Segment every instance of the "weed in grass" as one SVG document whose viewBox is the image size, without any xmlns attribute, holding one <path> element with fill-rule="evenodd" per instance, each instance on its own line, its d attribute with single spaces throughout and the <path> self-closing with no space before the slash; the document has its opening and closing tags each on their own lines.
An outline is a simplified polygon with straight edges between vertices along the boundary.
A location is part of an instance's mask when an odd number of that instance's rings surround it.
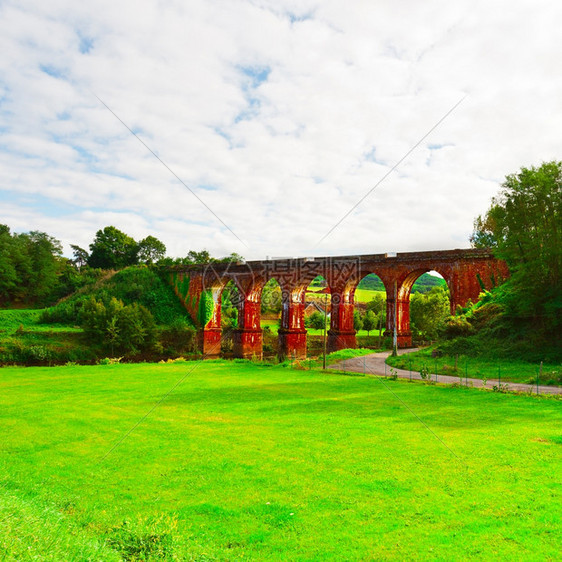
<svg viewBox="0 0 562 562">
<path fill-rule="evenodd" d="M 120 524 L 109 529 L 106 534 L 107 538 L 106 543 L 111 547 L 119 552 L 124 560 L 131 561 L 136 560 L 163 559 L 168 557 L 171 553 L 173 545 L 173 537 L 170 529 L 177 529 L 177 521 L 169 517 L 164 525 L 168 532 L 155 532 L 158 528 L 163 526 L 161 521 L 149 521 L 133 526 L 130 521 L 125 520 Z"/>
<path fill-rule="evenodd" d="M 509 392 L 509 385 L 506 383 L 501 383 L 497 384 L 492 387 L 493 392 L 505 393 Z"/>
<path fill-rule="evenodd" d="M 113 365 L 118 364 L 122 361 L 123 357 L 115 357 L 109 358 L 111 357 L 107 357 L 99 360 L 98 364 L 101 365 Z"/>
</svg>

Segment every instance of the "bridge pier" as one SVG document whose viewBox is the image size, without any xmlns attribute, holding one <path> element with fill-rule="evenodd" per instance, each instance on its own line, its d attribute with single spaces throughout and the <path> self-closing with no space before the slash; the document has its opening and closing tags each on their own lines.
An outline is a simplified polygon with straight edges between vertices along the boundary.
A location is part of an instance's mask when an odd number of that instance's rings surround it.
<svg viewBox="0 0 562 562">
<path fill-rule="evenodd" d="M 307 358 L 307 334 L 306 330 L 288 330 L 280 329 L 278 333 L 279 342 L 278 353 L 280 359 L 290 358 L 303 359 Z"/>
<path fill-rule="evenodd" d="M 212 328 L 206 328 L 198 331 L 197 338 L 198 336 L 198 346 L 205 358 L 219 357 L 221 350 L 221 345 L 222 331 L 220 327 L 216 327 Z"/>
<path fill-rule="evenodd" d="M 389 294 L 387 290 L 387 299 L 386 303 L 387 313 L 387 325 L 383 336 L 393 338 L 394 336 L 394 316 L 396 310 L 397 316 L 397 348 L 403 348 L 412 347 L 412 336 L 410 328 L 410 310 L 409 293 L 405 296 L 401 296 L 399 291 L 397 300 L 392 296 L 388 296 Z"/>
<path fill-rule="evenodd" d="M 233 353 L 235 357 L 240 358 L 251 359 L 253 358 L 262 359 L 263 355 L 263 343 L 262 330 L 261 329 L 239 329 L 234 331 L 233 338 Z"/>
<path fill-rule="evenodd" d="M 258 291 L 252 278 L 245 283 L 237 283 L 241 298 L 238 303 L 238 329 L 234 331 L 233 342 L 233 352 L 235 357 L 240 358 L 252 359 L 253 358 L 262 359 L 263 355 L 263 336 L 261 326 L 261 303 L 260 301 L 261 291 Z"/>
<path fill-rule="evenodd" d="M 349 297 L 349 292 L 332 288 L 331 295 L 331 324 L 328 333 L 328 343 L 327 341 L 328 352 L 332 352 L 349 348 L 356 348 L 356 331 L 353 324 L 354 306 L 353 299 Z"/>
<path fill-rule="evenodd" d="M 282 290 L 282 301 L 281 324 L 278 334 L 278 354 L 281 359 L 288 358 L 305 359 L 307 355 L 307 333 L 304 322 L 305 296 L 305 289 L 300 287 L 293 288 Z"/>
</svg>

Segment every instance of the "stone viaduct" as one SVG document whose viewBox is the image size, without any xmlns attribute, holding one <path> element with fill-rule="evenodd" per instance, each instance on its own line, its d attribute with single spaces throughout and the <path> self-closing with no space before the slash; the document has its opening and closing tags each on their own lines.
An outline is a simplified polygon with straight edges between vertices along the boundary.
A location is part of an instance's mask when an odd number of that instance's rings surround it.
<svg viewBox="0 0 562 562">
<path fill-rule="evenodd" d="M 377 274 L 385 286 L 387 298 L 387 333 L 393 334 L 395 311 L 396 317 L 398 347 L 412 346 L 410 327 L 410 293 L 415 280 L 424 273 L 434 270 L 444 277 L 449 289 L 452 314 L 458 305 L 465 306 L 469 300 L 476 301 L 483 288 L 489 288 L 509 276 L 505 262 L 495 258 L 490 251 L 479 249 L 458 250 L 309 258 L 282 259 L 183 266 L 170 268 L 170 281 L 198 328 L 198 341 L 201 350 L 206 357 L 219 355 L 221 344 L 221 293 L 229 281 L 233 281 L 239 292 L 238 309 L 238 328 L 234 334 L 234 354 L 238 357 L 262 357 L 261 298 L 264 285 L 273 277 L 280 284 L 282 298 L 281 326 L 279 330 L 279 355 L 301 358 L 306 356 L 306 331 L 304 323 L 305 293 L 310 282 L 320 274 L 326 279 L 331 295 L 331 316 L 327 347 L 330 351 L 356 347 L 356 333 L 353 327 L 354 292 L 361 279 L 371 273 Z"/>
</svg>

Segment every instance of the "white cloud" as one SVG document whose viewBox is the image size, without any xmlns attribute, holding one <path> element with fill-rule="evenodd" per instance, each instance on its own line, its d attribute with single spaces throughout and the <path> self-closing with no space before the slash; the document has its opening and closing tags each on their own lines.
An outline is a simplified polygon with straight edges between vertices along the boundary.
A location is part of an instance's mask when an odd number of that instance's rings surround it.
<svg viewBox="0 0 562 562">
<path fill-rule="evenodd" d="M 310 255 L 441 249 L 466 246 L 474 217 L 485 211 L 504 176 L 523 166 L 560 158 L 559 132 L 562 128 L 562 77 L 556 72 L 562 40 L 557 24 L 562 18 L 562 7 L 552 2 L 386 2 L 298 1 L 240 0 L 228 3 L 208 1 L 93 1 L 82 4 L 66 0 L 3 2 L 0 8 L 0 220 L 17 230 L 43 229 L 68 244 L 88 245 L 97 230 L 111 223 L 138 239 L 151 234 L 163 239 L 171 255 L 184 255 L 188 250 L 206 248 L 217 256 L 236 251 L 250 258 L 278 255 Z M 439 119 L 466 94 L 463 103 L 319 246 L 318 242 Z M 125 129 L 92 94 L 97 95 L 163 159 L 249 247 L 245 247 Z"/>
</svg>

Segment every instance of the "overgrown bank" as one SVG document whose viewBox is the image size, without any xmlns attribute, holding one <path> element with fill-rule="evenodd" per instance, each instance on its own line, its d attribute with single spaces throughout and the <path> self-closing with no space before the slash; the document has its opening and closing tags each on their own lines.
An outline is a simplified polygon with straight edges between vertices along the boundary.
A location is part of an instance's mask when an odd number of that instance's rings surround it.
<svg viewBox="0 0 562 562">
<path fill-rule="evenodd" d="M 51 307 L 43 310 L 0 310 L 0 364 L 48 365 L 70 362 L 91 363 L 108 356 L 120 356 L 133 361 L 158 359 L 196 353 L 195 331 L 190 318 L 170 287 L 161 277 L 156 269 L 145 266 L 132 266 L 116 273 L 110 272 Z"/>
</svg>

